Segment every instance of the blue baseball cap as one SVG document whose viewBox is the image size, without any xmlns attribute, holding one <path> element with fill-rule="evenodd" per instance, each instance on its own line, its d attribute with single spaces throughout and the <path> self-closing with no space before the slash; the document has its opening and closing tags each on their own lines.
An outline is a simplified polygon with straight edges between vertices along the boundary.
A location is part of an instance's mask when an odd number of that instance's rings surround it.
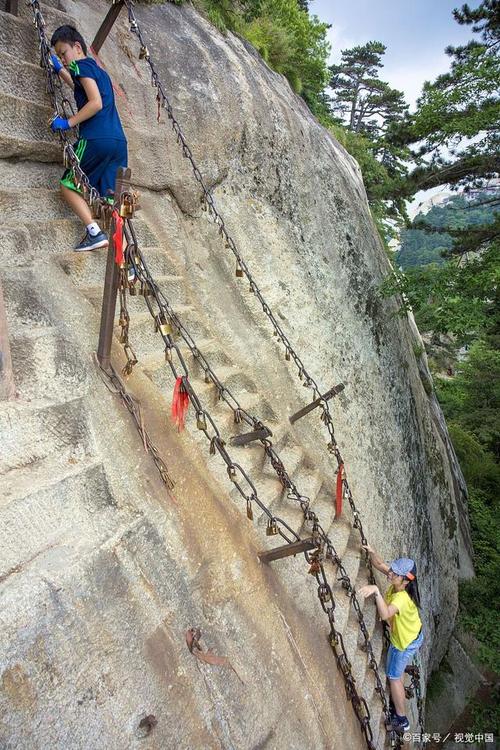
<svg viewBox="0 0 500 750">
<path fill-rule="evenodd" d="M 400 558 L 393 560 L 390 564 L 390 569 L 397 575 L 405 577 L 409 580 L 413 580 L 416 576 L 416 564 L 412 559 L 408 558 Z"/>
</svg>

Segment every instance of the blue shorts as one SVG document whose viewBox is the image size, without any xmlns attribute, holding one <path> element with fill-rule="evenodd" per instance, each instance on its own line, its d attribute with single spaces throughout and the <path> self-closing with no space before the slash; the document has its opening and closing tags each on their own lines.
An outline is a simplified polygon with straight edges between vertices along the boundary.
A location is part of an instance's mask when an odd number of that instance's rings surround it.
<svg viewBox="0 0 500 750">
<path fill-rule="evenodd" d="M 418 636 L 414 641 L 410 643 L 406 649 L 402 651 L 398 649 L 392 644 L 390 645 L 387 656 L 386 674 L 388 679 L 393 680 L 400 679 L 404 672 L 405 668 L 414 655 L 417 653 L 423 641 L 423 631 Z"/>
<path fill-rule="evenodd" d="M 96 140 L 87 140 L 81 137 L 73 146 L 75 152 L 80 161 L 80 166 L 87 176 L 92 187 L 96 189 L 103 198 L 109 197 L 110 193 L 114 192 L 117 169 L 128 166 L 127 142 L 123 140 L 104 138 Z M 65 171 L 60 181 L 62 185 L 77 192 L 81 192 L 75 184 L 73 170 L 70 168 Z"/>
</svg>

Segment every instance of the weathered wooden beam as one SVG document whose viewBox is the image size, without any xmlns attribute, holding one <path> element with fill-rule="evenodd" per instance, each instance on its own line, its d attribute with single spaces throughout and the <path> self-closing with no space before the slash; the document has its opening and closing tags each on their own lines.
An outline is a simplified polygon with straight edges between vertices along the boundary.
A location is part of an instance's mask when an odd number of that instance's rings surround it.
<svg viewBox="0 0 500 750">
<path fill-rule="evenodd" d="M 234 446 L 242 446 L 246 445 L 255 440 L 265 439 L 272 436 L 272 432 L 266 427 L 264 428 L 232 437 L 230 439 L 230 444 Z"/>
<path fill-rule="evenodd" d="M 93 41 L 91 45 L 91 50 L 97 54 L 98 54 L 105 40 L 109 34 L 124 4 L 122 0 L 118 0 L 118 2 L 113 2 Z"/>
<path fill-rule="evenodd" d="M 342 383 L 338 384 L 340 385 L 335 386 L 328 391 L 321 397 L 318 398 L 314 401 L 294 414 L 289 418 L 290 423 L 292 424 L 319 406 L 320 402 L 324 400 L 328 400 L 342 391 L 346 386 Z"/>
<path fill-rule="evenodd" d="M 6 12 L 7 12 L 15 16 L 19 16 L 19 5 L 18 0 L 7 0 L 6 5 Z"/>
<path fill-rule="evenodd" d="M 318 543 L 310 539 L 304 539 L 290 544 L 286 544 L 276 548 L 258 553 L 258 556 L 261 563 L 268 563 L 272 561 L 305 552 L 317 548 Z"/>
<path fill-rule="evenodd" d="M 107 371 L 110 365 L 110 359 L 119 278 L 119 269 L 115 261 L 115 253 L 111 228 L 110 230 L 108 251 L 104 285 L 99 338 L 97 356 L 102 368 Z M 122 193 L 130 189 L 130 182 L 131 172 L 130 168 L 119 168 L 116 179 L 114 196 L 115 208 L 119 208 Z"/>
</svg>

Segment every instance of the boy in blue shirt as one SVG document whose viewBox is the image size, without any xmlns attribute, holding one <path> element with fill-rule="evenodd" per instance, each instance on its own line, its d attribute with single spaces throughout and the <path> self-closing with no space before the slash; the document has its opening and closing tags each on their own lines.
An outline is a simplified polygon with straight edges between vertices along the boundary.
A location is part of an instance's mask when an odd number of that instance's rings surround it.
<svg viewBox="0 0 500 750">
<path fill-rule="evenodd" d="M 116 107 L 111 79 L 107 73 L 99 67 L 93 59 L 87 56 L 87 46 L 82 36 L 74 27 L 66 25 L 58 28 L 52 35 L 51 44 L 57 53 L 51 57 L 55 72 L 73 88 L 78 112 L 68 119 L 58 116 L 52 121 L 51 128 L 54 132 L 79 126 L 79 139 L 73 148 L 80 161 L 80 165 L 92 185 L 104 199 L 114 190 L 117 168 L 127 166 L 127 143 Z M 75 182 L 72 169 L 66 169 L 61 180 L 61 190 L 64 199 L 86 226 L 86 236 L 75 248 L 76 251 L 92 250 L 108 246 L 108 239 L 97 223 L 93 221 L 91 212 Z"/>
</svg>

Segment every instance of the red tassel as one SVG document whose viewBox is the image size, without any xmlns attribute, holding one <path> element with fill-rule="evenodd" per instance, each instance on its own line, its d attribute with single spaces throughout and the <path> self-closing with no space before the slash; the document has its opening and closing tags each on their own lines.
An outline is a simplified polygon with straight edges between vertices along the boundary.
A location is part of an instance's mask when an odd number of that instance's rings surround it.
<svg viewBox="0 0 500 750">
<path fill-rule="evenodd" d="M 336 511 L 335 518 L 340 517 L 342 511 L 343 491 L 344 468 L 344 464 L 342 462 L 339 466 L 337 474 L 336 491 Z"/>
<path fill-rule="evenodd" d="M 180 376 L 176 380 L 174 388 L 171 412 L 174 422 L 180 432 L 184 429 L 186 416 L 189 404 L 189 395 L 184 384 L 184 376 Z"/>
<path fill-rule="evenodd" d="M 113 234 L 113 240 L 115 252 L 115 262 L 120 266 L 124 264 L 123 241 L 123 218 L 119 214 L 116 208 L 113 212 L 114 223 L 115 225 L 115 230 Z"/>
</svg>

